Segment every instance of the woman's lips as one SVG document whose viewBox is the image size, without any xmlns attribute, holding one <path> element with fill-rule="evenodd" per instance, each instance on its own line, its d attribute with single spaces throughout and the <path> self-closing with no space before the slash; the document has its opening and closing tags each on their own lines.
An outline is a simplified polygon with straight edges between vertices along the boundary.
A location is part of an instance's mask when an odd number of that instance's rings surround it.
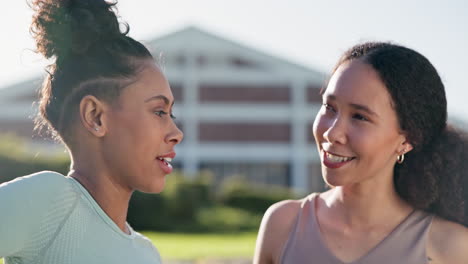
<svg viewBox="0 0 468 264">
<path fill-rule="evenodd" d="M 321 151 L 323 152 L 322 155 L 323 164 L 328 168 L 335 169 L 339 168 L 349 163 L 356 158 L 352 157 L 346 157 L 332 154 L 325 151 Z"/>
<path fill-rule="evenodd" d="M 158 159 L 160 158 L 156 159 L 161 169 L 162 169 L 165 174 L 168 174 L 172 173 L 173 169 L 172 165 L 164 159 Z"/>
<path fill-rule="evenodd" d="M 173 151 L 170 152 L 165 154 L 157 157 L 156 159 L 160 167 L 163 171 L 166 174 L 170 174 L 173 170 L 173 168 L 171 164 L 173 157 L 174 159 L 176 155 L 177 154 Z"/>
</svg>

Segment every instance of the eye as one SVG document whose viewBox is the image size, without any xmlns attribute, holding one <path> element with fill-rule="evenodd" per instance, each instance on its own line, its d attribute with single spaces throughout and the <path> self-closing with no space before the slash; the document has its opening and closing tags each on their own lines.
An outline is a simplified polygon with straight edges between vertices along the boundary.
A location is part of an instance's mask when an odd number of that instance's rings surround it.
<svg viewBox="0 0 468 264">
<path fill-rule="evenodd" d="M 165 116 L 163 115 L 167 115 L 169 114 L 169 115 L 171 118 L 172 119 L 176 119 L 176 115 L 175 117 L 171 111 L 170 115 L 169 113 L 168 113 L 164 111 L 160 110 L 161 111 L 155 111 L 154 114 L 160 117 Z"/>
<path fill-rule="evenodd" d="M 362 121 L 369 121 L 369 119 L 367 119 L 367 118 L 360 114 L 354 114 L 353 117 L 354 119 Z"/>
<path fill-rule="evenodd" d="M 164 116 L 162 115 L 167 115 L 168 113 L 164 111 L 160 110 L 161 111 L 155 111 L 154 114 L 160 117 Z"/>
<path fill-rule="evenodd" d="M 174 120 L 176 119 L 176 116 L 172 113 L 170 113 L 170 117 Z"/>
<path fill-rule="evenodd" d="M 328 111 L 336 112 L 335 111 L 335 110 L 330 104 L 324 103 L 322 104 L 324 108 Z"/>
</svg>

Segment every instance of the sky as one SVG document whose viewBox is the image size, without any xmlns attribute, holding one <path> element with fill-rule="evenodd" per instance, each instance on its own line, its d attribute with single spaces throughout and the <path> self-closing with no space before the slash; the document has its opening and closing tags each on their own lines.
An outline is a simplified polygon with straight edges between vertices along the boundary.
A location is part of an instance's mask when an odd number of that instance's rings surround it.
<svg viewBox="0 0 468 264">
<path fill-rule="evenodd" d="M 339 57 L 346 49 L 359 42 L 366 41 L 391 41 L 415 49 L 424 55 L 434 64 L 445 84 L 448 101 L 449 115 L 468 122 L 468 71 L 465 65 L 468 61 L 468 1 L 460 0 L 437 1 L 431 0 L 394 0 L 390 1 L 368 0 L 321 0 L 240 0 L 232 1 L 210 0 L 172 0 L 168 1 L 148 0 L 120 0 L 117 4 L 121 18 L 130 24 L 130 35 L 138 40 L 147 41 L 162 35 L 190 26 L 196 26 L 204 30 L 264 52 L 328 74 Z M 8 1 L 8 7 L 3 8 L 0 20 L 3 34 L 0 45 L 0 87 L 43 74 L 43 68 L 48 62 L 33 52 L 35 45 L 29 33 L 32 12 L 29 8 L 26 0 Z"/>
</svg>

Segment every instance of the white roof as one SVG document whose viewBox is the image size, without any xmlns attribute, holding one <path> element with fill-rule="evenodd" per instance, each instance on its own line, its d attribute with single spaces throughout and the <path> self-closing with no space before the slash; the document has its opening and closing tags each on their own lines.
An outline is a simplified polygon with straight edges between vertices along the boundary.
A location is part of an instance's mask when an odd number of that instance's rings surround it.
<svg viewBox="0 0 468 264">
<path fill-rule="evenodd" d="M 190 26 L 164 36 L 162 36 L 145 43 L 156 57 L 161 53 L 163 58 L 172 57 L 178 54 L 192 54 L 203 55 L 211 57 L 222 57 L 237 58 L 257 66 L 268 73 L 281 74 L 286 74 L 288 78 L 295 77 L 308 80 L 313 83 L 322 83 L 327 75 L 323 73 L 275 56 L 270 55 L 255 49 L 204 31 L 196 27 Z"/>
</svg>

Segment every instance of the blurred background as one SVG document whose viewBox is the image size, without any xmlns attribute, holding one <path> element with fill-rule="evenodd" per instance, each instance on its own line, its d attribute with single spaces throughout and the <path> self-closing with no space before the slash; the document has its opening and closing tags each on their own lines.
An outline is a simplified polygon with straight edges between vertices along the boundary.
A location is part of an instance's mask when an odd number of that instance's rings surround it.
<svg viewBox="0 0 468 264">
<path fill-rule="evenodd" d="M 249 262 L 253 254 L 256 233 L 263 212 L 273 203 L 283 199 L 299 197 L 325 188 L 320 173 L 320 164 L 310 129 L 321 102 L 319 91 L 341 53 L 354 44 L 364 41 L 392 41 L 417 50 L 427 57 L 437 68 L 446 86 L 450 121 L 460 128 L 468 129 L 468 81 L 464 64 L 468 61 L 468 3 L 462 0 L 440 1 L 382 1 L 360 0 L 354 1 L 258 0 L 218 1 L 210 0 L 190 1 L 120 0 L 118 6 L 122 20 L 130 24 L 130 35 L 148 46 L 169 79 L 176 101 L 174 110 L 178 124 L 185 134 L 184 142 L 177 147 L 176 172 L 168 178 L 168 186 L 161 195 L 134 194 L 129 213 L 130 224 L 150 237 L 167 260 L 192 263 Z M 44 136 L 34 132 L 32 119 L 37 111 L 35 102 L 47 62 L 34 52 L 34 43 L 28 31 L 32 13 L 25 1 L 11 1 L 0 18 L 3 33 L 0 54 L 0 183 L 35 171 L 47 169 L 67 173 L 69 162 L 63 147 Z"/>
</svg>

